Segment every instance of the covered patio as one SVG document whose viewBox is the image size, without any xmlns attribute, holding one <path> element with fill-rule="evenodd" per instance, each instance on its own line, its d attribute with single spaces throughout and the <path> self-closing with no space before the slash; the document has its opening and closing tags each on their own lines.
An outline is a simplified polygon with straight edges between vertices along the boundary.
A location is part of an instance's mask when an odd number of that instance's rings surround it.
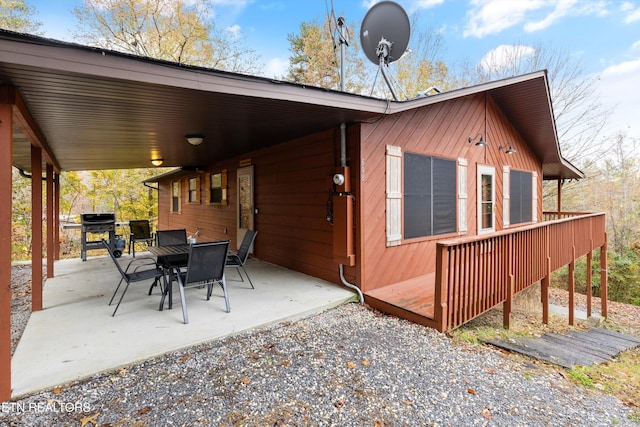
<svg viewBox="0 0 640 427">
<path fill-rule="evenodd" d="M 246 282 L 241 282 L 236 271 L 232 269 L 227 272 L 227 284 L 232 312 L 226 313 L 221 288 L 217 286 L 210 301 L 205 300 L 205 289 L 194 288 L 185 290 L 190 323 L 183 324 L 178 293 L 174 291 L 174 305 L 172 310 L 158 311 L 159 291 L 155 289 L 151 296 L 147 295 L 150 283 L 140 282 L 131 285 L 115 317 L 110 317 L 114 307 L 107 304 L 120 277 L 109 256 L 93 256 L 83 263 L 79 258 L 56 261 L 56 277 L 47 279 L 43 294 L 43 310 L 33 312 L 12 359 L 12 398 L 70 382 L 169 352 L 285 320 L 295 319 L 325 310 L 358 299 L 355 293 L 341 286 L 271 264 L 252 259 L 248 261 L 247 268 L 255 286 L 255 290 Z M 132 258 L 125 255 L 118 261 L 125 266 Z"/>
</svg>

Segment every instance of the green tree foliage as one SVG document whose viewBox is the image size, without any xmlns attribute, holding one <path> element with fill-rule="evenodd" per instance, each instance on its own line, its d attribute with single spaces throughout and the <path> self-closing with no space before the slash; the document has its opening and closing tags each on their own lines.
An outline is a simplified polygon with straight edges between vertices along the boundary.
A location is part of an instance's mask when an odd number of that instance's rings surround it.
<svg viewBox="0 0 640 427">
<path fill-rule="evenodd" d="M 31 257 L 32 220 L 31 211 L 31 180 L 20 175 L 17 169 L 12 168 L 12 259 L 25 259 Z"/>
<path fill-rule="evenodd" d="M 36 11 L 34 7 L 29 5 L 23 0 L 0 0 L 0 28 L 17 32 L 27 33 L 40 35 L 43 33 L 39 30 L 43 24 L 36 19 Z"/>
<path fill-rule="evenodd" d="M 291 53 L 287 79 L 296 83 L 309 85 L 336 90 L 340 90 L 340 36 L 334 19 L 330 17 L 320 22 L 301 22 L 299 34 L 289 34 L 288 39 Z M 362 57 L 358 56 L 359 44 L 354 38 L 348 36 L 355 34 L 353 25 L 347 25 L 344 29 L 344 36 L 348 44 L 345 55 L 345 91 L 353 93 L 361 93 L 365 88 L 367 77 Z"/>
<path fill-rule="evenodd" d="M 243 37 L 232 32 L 218 29 L 211 19 L 210 1 L 204 0 L 84 0 L 83 6 L 73 9 L 79 24 L 76 38 L 85 43 L 95 46 L 180 63 L 207 67 L 234 72 L 254 73 L 260 71 L 261 66 L 255 53 L 243 45 Z"/>
</svg>

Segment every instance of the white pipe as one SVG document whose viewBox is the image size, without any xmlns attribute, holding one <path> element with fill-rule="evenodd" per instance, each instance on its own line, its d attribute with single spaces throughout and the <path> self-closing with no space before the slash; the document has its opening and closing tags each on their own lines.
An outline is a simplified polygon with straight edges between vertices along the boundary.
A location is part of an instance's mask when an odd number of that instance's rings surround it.
<svg viewBox="0 0 640 427">
<path fill-rule="evenodd" d="M 339 273 L 342 284 L 349 288 L 354 290 L 358 293 L 359 297 L 359 302 L 364 305 L 364 299 L 363 295 L 361 291 L 357 286 L 346 281 L 345 277 L 344 276 L 344 269 L 343 264 L 339 264 Z"/>
</svg>

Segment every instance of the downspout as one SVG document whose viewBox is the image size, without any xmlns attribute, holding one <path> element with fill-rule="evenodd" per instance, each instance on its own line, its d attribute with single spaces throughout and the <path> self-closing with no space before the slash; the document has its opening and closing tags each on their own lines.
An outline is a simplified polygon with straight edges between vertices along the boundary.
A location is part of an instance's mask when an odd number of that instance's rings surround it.
<svg viewBox="0 0 640 427">
<path fill-rule="evenodd" d="M 364 305 L 364 299 L 363 295 L 361 291 L 357 286 L 346 281 L 343 272 L 344 269 L 343 264 L 339 264 L 339 273 L 342 284 L 347 287 L 357 292 L 359 297 L 359 302 Z"/>
<path fill-rule="evenodd" d="M 355 285 L 350 283 L 345 279 L 344 274 L 344 266 L 341 262 L 339 265 L 339 274 L 342 284 L 347 287 L 357 292 L 359 297 L 359 302 L 364 305 L 364 298 L 362 293 L 360 289 Z M 343 168 L 346 166 L 346 125 L 344 122 L 340 124 L 341 138 L 341 150 L 340 163 Z"/>
</svg>

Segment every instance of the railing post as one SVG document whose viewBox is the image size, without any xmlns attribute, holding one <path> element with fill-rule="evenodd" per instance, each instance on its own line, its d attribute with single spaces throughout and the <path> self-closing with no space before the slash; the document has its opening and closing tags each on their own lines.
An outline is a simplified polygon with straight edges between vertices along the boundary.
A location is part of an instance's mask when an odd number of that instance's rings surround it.
<svg viewBox="0 0 640 427">
<path fill-rule="evenodd" d="M 568 312 L 569 320 L 569 324 L 573 326 L 575 323 L 575 312 L 574 307 L 575 301 L 575 258 L 576 254 L 575 245 L 572 248 L 572 260 L 569 265 L 568 274 L 569 275 L 568 280 L 569 281 L 568 286 L 569 296 L 568 294 L 569 302 Z"/>
<path fill-rule="evenodd" d="M 444 245 L 437 244 L 436 253 L 436 266 L 435 289 L 434 315 L 437 326 L 438 332 L 445 332 L 448 326 L 447 324 L 448 314 L 447 295 L 448 293 L 445 278 L 449 274 L 447 273 L 448 257 L 448 249 L 446 257 L 444 253 L 446 249 Z"/>
<path fill-rule="evenodd" d="M 607 235 L 605 232 L 605 241 L 603 245 L 600 249 L 600 256 L 601 278 L 600 292 L 601 304 L 601 316 L 606 318 L 608 315 L 607 303 L 608 293 L 607 263 Z"/>
<path fill-rule="evenodd" d="M 588 318 L 592 316 L 592 260 L 593 252 L 592 250 L 587 253 L 586 274 L 586 287 L 587 309 L 587 316 Z"/>
</svg>

